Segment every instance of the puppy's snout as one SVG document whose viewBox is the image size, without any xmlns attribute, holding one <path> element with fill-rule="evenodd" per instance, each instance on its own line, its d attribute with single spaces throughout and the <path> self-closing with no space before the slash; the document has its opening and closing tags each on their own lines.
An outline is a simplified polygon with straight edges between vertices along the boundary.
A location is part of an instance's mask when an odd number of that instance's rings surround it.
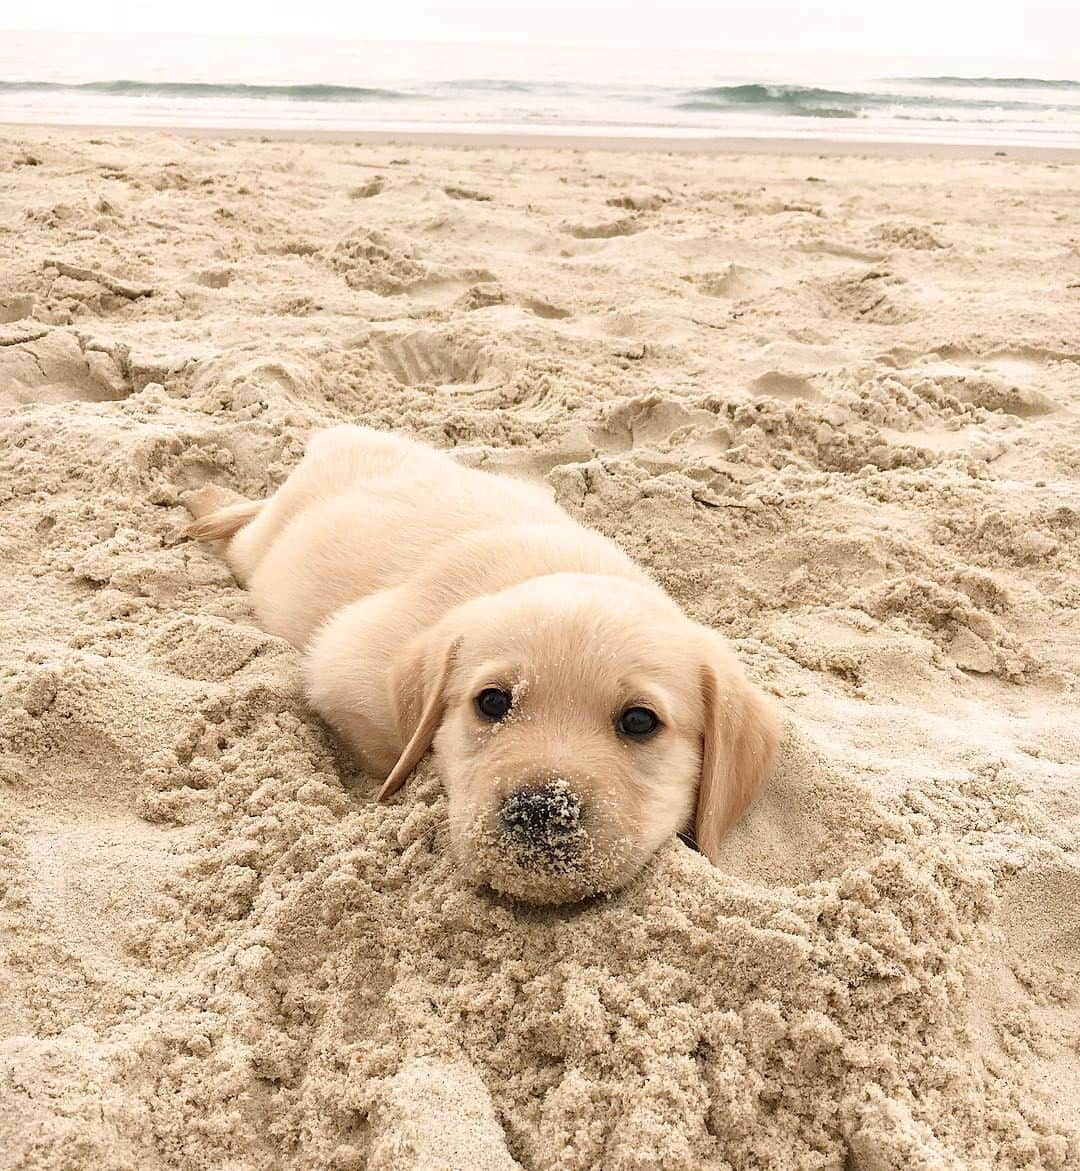
<svg viewBox="0 0 1080 1171">
<path fill-rule="evenodd" d="M 517 790 L 508 796 L 499 810 L 499 822 L 502 832 L 515 846 L 553 857 L 564 857 L 579 851 L 583 839 L 581 801 L 571 786 L 562 780 L 544 782 Z"/>
</svg>

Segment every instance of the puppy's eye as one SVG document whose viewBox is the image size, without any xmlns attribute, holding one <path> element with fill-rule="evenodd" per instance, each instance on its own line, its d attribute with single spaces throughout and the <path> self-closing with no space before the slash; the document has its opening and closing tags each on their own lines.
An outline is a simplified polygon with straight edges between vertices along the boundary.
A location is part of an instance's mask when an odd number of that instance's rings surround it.
<svg viewBox="0 0 1080 1171">
<path fill-rule="evenodd" d="M 503 720 L 509 712 L 512 706 L 512 697 L 510 692 L 494 688 L 490 688 L 482 690 L 475 700 L 475 705 L 478 712 L 483 718 L 495 722 Z"/>
<path fill-rule="evenodd" d="M 632 707 L 625 710 L 619 717 L 616 723 L 617 730 L 622 734 L 633 739 L 643 739 L 649 737 L 658 729 L 660 722 L 656 714 L 647 708 L 639 707 Z"/>
</svg>

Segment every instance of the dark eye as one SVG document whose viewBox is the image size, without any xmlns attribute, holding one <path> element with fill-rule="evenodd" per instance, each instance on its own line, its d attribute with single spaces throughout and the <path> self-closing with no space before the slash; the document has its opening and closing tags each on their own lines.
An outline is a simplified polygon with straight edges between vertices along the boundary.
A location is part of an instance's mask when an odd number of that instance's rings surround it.
<svg viewBox="0 0 1080 1171">
<path fill-rule="evenodd" d="M 625 736 L 635 739 L 643 739 L 653 734 L 659 726 L 660 722 L 656 714 L 647 708 L 639 707 L 632 707 L 625 710 L 619 717 L 616 724 L 618 731 Z"/>
<path fill-rule="evenodd" d="M 490 688 L 482 690 L 475 700 L 475 705 L 478 712 L 483 718 L 495 722 L 503 720 L 509 712 L 512 706 L 512 696 L 510 692 L 494 688 Z"/>
</svg>

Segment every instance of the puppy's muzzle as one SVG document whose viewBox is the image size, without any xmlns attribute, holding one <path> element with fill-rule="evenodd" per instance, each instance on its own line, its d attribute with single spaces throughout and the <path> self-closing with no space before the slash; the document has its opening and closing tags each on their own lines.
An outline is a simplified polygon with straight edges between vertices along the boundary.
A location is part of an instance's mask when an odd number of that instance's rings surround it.
<svg viewBox="0 0 1080 1171">
<path fill-rule="evenodd" d="M 559 779 L 518 789 L 507 797 L 498 812 L 498 822 L 503 839 L 524 862 L 549 870 L 569 869 L 578 864 L 588 844 L 588 836 L 582 824 L 583 812 L 580 798 L 566 781 Z"/>
</svg>

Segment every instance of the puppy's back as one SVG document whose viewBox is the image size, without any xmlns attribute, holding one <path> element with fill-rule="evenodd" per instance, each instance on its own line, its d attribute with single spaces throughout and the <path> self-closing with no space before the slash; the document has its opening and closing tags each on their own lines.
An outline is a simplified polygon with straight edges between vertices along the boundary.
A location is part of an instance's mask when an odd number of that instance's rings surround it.
<svg viewBox="0 0 1080 1171">
<path fill-rule="evenodd" d="M 379 473 L 356 477 L 348 486 L 321 498 L 312 493 L 275 534 L 259 557 L 252 555 L 266 538 L 257 531 L 264 522 L 262 515 L 232 541 L 230 552 L 254 565 L 248 581 L 260 619 L 268 628 L 302 647 L 325 618 L 346 604 L 413 579 L 438 560 L 446 548 L 469 535 L 496 534 L 490 545 L 507 564 L 515 555 L 508 538 L 517 529 L 543 526 L 598 540 L 603 539 L 587 533 L 538 487 L 464 467 L 427 448 L 421 458 L 386 463 Z"/>
<path fill-rule="evenodd" d="M 301 462 L 270 501 L 232 504 L 195 520 L 188 532 L 203 539 L 229 538 L 224 555 L 240 581 L 251 589 L 258 617 L 266 628 L 303 648 L 325 619 L 346 605 L 384 590 L 423 581 L 432 607 L 439 597 L 461 600 L 552 572 L 592 572 L 648 579 L 613 542 L 576 524 L 542 487 L 461 465 L 444 453 L 408 439 L 355 426 L 342 426 L 315 435 Z"/>
</svg>

